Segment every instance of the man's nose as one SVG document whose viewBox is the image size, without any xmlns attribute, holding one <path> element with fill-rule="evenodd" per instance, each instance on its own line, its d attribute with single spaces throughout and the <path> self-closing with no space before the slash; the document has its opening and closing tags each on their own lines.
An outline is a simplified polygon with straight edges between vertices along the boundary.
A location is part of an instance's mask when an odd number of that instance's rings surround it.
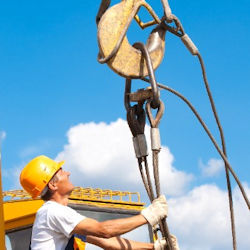
<svg viewBox="0 0 250 250">
<path fill-rule="evenodd" d="M 62 168 L 63 173 L 68 176 L 70 176 L 70 172 L 63 169 Z"/>
</svg>

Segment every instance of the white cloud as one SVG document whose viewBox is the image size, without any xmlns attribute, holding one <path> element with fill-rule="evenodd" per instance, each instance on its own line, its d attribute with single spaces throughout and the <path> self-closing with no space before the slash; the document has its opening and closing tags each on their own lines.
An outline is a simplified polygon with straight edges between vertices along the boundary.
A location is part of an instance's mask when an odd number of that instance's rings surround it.
<svg viewBox="0 0 250 250">
<path fill-rule="evenodd" d="M 6 132 L 4 131 L 0 131 L 0 144 L 6 137 Z"/>
<path fill-rule="evenodd" d="M 4 168 L 2 170 L 2 176 L 5 180 L 7 184 L 8 181 L 9 188 L 13 190 L 19 189 L 23 189 L 22 188 L 19 181 L 19 177 L 22 169 L 27 163 L 28 162 L 24 163 L 24 161 L 22 164 L 13 166 L 13 167 L 8 169 Z M 5 186 L 3 184 L 3 190 L 6 190 Z"/>
<path fill-rule="evenodd" d="M 40 154 L 40 152 L 42 152 L 50 147 L 50 144 L 48 140 L 46 139 L 44 139 L 39 141 L 35 144 L 26 146 L 20 150 L 19 155 L 21 158 L 25 158 L 29 157 L 29 158 L 36 155 Z"/>
<path fill-rule="evenodd" d="M 186 194 L 177 198 L 173 198 L 168 200 L 169 208 L 169 213 L 168 220 L 170 232 L 177 236 L 179 245 L 181 250 L 219 250 L 232 249 L 232 238 L 231 234 L 229 212 L 227 192 L 222 190 L 215 185 L 201 185 L 203 186 L 196 187 Z M 250 228 L 250 216 L 249 211 L 238 188 L 233 189 L 234 206 L 238 249 L 245 250 L 249 250 L 250 242 L 249 234 Z M 147 242 L 149 241 L 146 230 L 139 230 L 133 231 L 126 235 L 126 238 L 141 241 Z M 250 194 L 250 190 L 249 186 L 245 184 L 245 190 L 249 197 Z M 100 249 L 89 244 L 86 249 Z"/>
<path fill-rule="evenodd" d="M 224 162 L 220 159 L 215 159 L 213 158 L 209 160 L 206 165 L 200 160 L 199 163 L 199 167 L 200 167 L 202 171 L 202 175 L 206 177 L 211 177 L 218 176 L 221 171 L 222 171 L 224 166 Z"/>
<path fill-rule="evenodd" d="M 213 250 L 232 249 L 232 239 L 230 225 L 229 209 L 227 193 L 214 185 L 204 185 L 195 188 L 184 196 L 168 200 L 170 209 L 169 215 L 170 231 L 177 235 L 182 250 L 189 250 L 187 249 L 198 250 L 202 249 Z M 233 193 L 236 223 L 236 230 L 238 238 L 238 249 L 245 250 L 249 249 L 250 243 L 249 233 L 250 229 L 250 216 L 249 211 L 241 196 L 238 189 L 235 189 Z M 248 186 L 244 186 L 246 191 L 250 196 L 250 190 Z"/>
<path fill-rule="evenodd" d="M 19 154 L 21 158 L 27 157 L 38 153 L 39 151 L 39 147 L 35 146 L 28 146 L 24 148 L 23 148 L 20 152 Z"/>
<path fill-rule="evenodd" d="M 203 186 L 196 187 L 186 194 L 176 198 L 169 199 L 169 212 L 168 221 L 170 232 L 176 235 L 181 250 L 219 250 L 232 249 L 232 238 L 231 234 L 229 210 L 227 192 L 222 190 L 215 185 L 201 185 Z M 238 188 L 233 189 L 234 206 L 238 249 L 245 250 L 249 250 L 250 242 L 249 234 L 250 228 L 250 216 L 249 211 Z M 149 242 L 148 236 L 146 228 L 137 230 L 131 232 L 125 236 L 126 238 L 139 241 Z M 245 190 L 249 197 L 250 194 L 250 190 L 249 186 L 245 184 Z M 89 244 L 86 249 L 100 249 Z"/>
<path fill-rule="evenodd" d="M 142 190 L 143 187 L 136 160 L 132 143 L 132 137 L 127 124 L 124 120 L 119 119 L 109 124 L 102 122 L 97 124 L 93 122 L 85 124 L 80 124 L 73 127 L 67 132 L 68 142 L 64 147 L 64 150 L 57 156 L 56 160 L 66 160 L 66 166 L 71 172 L 71 177 L 75 185 L 110 188 L 112 182 L 112 188 L 127 189 L 131 191 L 136 190 Z M 167 190 L 167 194 L 176 195 L 182 194 L 185 190 L 187 186 L 192 179 L 192 175 L 187 174 L 174 168 L 173 163 L 174 158 L 167 147 L 163 147 L 160 156 L 160 171 L 163 182 L 162 190 Z M 146 134 L 149 134 L 149 126 L 146 126 Z M 151 166 L 151 159 L 149 156 L 149 165 Z"/>
<path fill-rule="evenodd" d="M 131 135 L 126 122 L 123 120 L 119 119 L 109 124 L 103 123 L 94 123 L 80 124 L 70 128 L 67 134 L 68 142 L 64 147 L 63 151 L 58 154 L 56 160 L 66 160 L 65 167 L 71 171 L 71 178 L 73 183 L 77 185 L 87 187 L 87 186 L 114 189 L 134 191 L 138 191 L 142 193 L 142 201 L 146 200 L 142 191 L 143 187 L 133 150 Z M 162 190 L 169 198 L 169 194 L 179 196 L 168 199 L 169 207 L 169 215 L 168 220 L 171 233 L 177 235 L 181 250 L 217 250 L 232 249 L 232 238 L 230 228 L 230 222 L 227 193 L 215 185 L 203 185 L 198 187 L 194 187 L 191 191 L 186 192 L 188 185 L 194 176 L 176 169 L 173 165 L 174 157 L 166 146 L 163 146 L 160 155 L 160 170 Z M 234 201 L 238 249 L 244 250 L 248 250 L 250 245 L 250 239 L 248 236 L 250 229 L 250 215 L 238 189 L 234 189 L 233 193 L 234 197 Z M 215 175 L 222 164 L 217 159 L 211 159 L 204 168 L 210 169 L 211 175 Z M 126 238 L 132 238 L 148 242 L 147 238 L 140 238 L 137 236 L 143 234 L 138 231 L 130 233 Z M 20 172 L 19 165 L 12 169 L 15 170 L 15 175 Z M 250 196 L 250 188 L 245 184 L 246 193 Z M 149 135 L 149 127 L 146 125 L 146 134 Z M 99 249 L 92 246 L 87 249 Z M 151 166 L 151 157 L 149 157 L 149 165 Z M 211 170 L 215 164 L 215 170 Z"/>
</svg>

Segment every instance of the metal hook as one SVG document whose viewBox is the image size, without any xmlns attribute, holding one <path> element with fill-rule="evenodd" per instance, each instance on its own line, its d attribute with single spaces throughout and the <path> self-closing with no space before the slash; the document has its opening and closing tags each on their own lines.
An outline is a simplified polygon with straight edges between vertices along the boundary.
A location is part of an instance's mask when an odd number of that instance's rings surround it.
<svg viewBox="0 0 250 250">
<path fill-rule="evenodd" d="M 153 17 L 155 21 L 154 23 L 161 23 L 161 21 L 150 6 L 143 0 L 123 0 L 122 2 L 111 7 L 104 13 L 98 25 L 98 43 L 100 50 L 98 61 L 101 63 L 107 63 L 110 68 L 120 75 L 127 78 L 140 78 L 148 75 L 146 66 L 145 65 L 142 70 L 140 63 L 142 59 L 141 56 L 141 52 L 130 45 L 126 35 L 129 26 L 141 6 L 145 7 Z M 166 30 L 162 25 L 158 25 L 151 33 L 147 42 L 147 48 L 148 48 L 154 69 L 158 67 L 163 58 L 165 50 L 165 36 Z M 137 16 L 136 21 L 140 24 Z"/>
</svg>

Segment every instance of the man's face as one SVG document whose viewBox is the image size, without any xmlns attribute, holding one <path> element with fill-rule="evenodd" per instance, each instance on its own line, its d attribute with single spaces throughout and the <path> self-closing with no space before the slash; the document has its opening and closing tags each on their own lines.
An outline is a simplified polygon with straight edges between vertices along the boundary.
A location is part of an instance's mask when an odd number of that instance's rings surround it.
<svg viewBox="0 0 250 250">
<path fill-rule="evenodd" d="M 64 195 L 66 194 L 70 194 L 74 188 L 74 186 L 70 181 L 69 179 L 70 173 L 66 171 L 64 171 L 61 167 L 56 174 L 58 181 L 56 182 L 57 190 L 60 194 Z"/>
</svg>

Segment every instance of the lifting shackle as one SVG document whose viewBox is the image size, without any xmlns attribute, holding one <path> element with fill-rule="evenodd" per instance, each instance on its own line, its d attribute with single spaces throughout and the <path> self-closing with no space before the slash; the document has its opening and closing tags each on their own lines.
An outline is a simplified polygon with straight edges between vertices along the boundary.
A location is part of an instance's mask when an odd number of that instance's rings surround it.
<svg viewBox="0 0 250 250">
<path fill-rule="evenodd" d="M 150 6 L 143 0 L 121 0 L 123 1 L 109 8 L 104 12 L 108 5 L 99 13 L 98 28 L 98 43 L 100 51 L 98 58 L 99 63 L 107 63 L 110 68 L 121 76 L 132 79 L 141 78 L 147 76 L 148 74 L 146 63 L 140 50 L 132 46 L 129 42 L 126 35 L 128 29 L 133 19 L 135 19 L 141 28 L 143 28 L 155 24 L 159 24 L 151 33 L 147 41 L 146 46 L 149 52 L 154 70 L 159 66 L 163 58 L 165 50 L 165 38 L 166 28 L 162 25 L 161 21 Z M 142 23 L 137 15 L 137 13 L 142 6 L 146 8 L 153 18 L 154 20 L 145 24 Z"/>
</svg>

